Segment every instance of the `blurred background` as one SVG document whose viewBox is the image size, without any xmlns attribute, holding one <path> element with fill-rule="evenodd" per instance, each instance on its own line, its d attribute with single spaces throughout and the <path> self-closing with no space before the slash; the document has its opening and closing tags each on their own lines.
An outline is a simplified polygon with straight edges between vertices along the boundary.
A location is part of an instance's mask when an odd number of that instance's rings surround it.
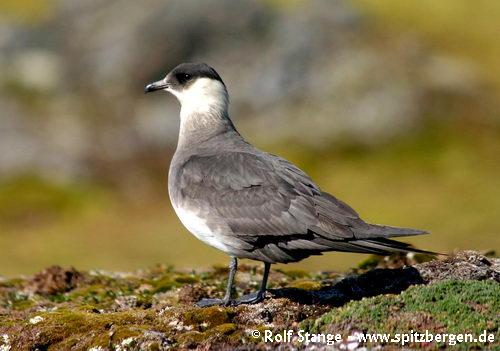
<svg viewBox="0 0 500 351">
<path fill-rule="evenodd" d="M 145 83 L 160 79 L 179 62 L 204 61 L 219 70 L 231 93 L 231 113 L 241 133 L 264 150 L 284 156 L 306 170 L 321 187 L 352 205 L 367 221 L 426 229 L 433 234 L 406 240 L 422 248 L 443 252 L 459 249 L 500 250 L 500 17 L 499 0 L 414 0 L 302 1 L 298 0 L 208 1 L 2 0 L 0 10 L 0 275 L 29 274 L 51 264 L 72 265 L 81 269 L 131 270 L 163 262 L 180 267 L 198 267 L 227 262 L 226 256 L 196 240 L 179 224 L 167 196 L 167 169 L 177 141 L 179 105 L 174 98 L 165 94 L 143 95 Z M 364 259 L 360 255 L 331 253 L 286 267 L 316 270 L 342 270 Z"/>
</svg>

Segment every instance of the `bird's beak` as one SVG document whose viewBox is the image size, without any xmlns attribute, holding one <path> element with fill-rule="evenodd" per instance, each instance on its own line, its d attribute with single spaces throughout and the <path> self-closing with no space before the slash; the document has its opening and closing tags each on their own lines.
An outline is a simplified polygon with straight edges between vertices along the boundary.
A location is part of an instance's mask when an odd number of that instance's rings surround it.
<svg viewBox="0 0 500 351">
<path fill-rule="evenodd" d="M 170 87 L 170 84 L 165 81 L 167 80 L 164 79 L 159 81 L 158 81 L 147 85 L 145 88 L 145 93 L 154 92 L 154 91 L 166 89 Z"/>
</svg>

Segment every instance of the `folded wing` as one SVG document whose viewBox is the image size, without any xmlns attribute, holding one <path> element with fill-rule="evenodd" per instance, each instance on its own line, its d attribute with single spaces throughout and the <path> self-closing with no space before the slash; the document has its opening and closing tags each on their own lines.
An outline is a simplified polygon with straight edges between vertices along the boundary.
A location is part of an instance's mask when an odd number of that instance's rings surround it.
<svg viewBox="0 0 500 351">
<path fill-rule="evenodd" d="M 426 232 L 412 229 L 374 225 L 364 222 L 351 207 L 329 194 L 322 192 L 304 172 L 289 162 L 279 157 L 265 153 L 229 152 L 223 154 L 204 156 L 193 156 L 186 161 L 176 180 L 178 190 L 183 199 L 200 210 L 202 215 L 224 224 L 228 233 L 223 233 L 229 245 L 233 245 L 235 250 L 246 253 L 247 257 L 269 262 L 291 262 L 326 251 L 340 251 L 384 254 L 403 251 L 415 251 L 406 244 L 387 239 L 394 236 L 417 235 Z"/>
</svg>

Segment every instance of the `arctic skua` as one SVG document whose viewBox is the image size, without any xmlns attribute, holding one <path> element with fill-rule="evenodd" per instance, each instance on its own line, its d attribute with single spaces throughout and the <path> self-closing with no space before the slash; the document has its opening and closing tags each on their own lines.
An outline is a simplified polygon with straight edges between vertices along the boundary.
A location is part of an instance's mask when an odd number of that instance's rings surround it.
<svg viewBox="0 0 500 351">
<path fill-rule="evenodd" d="M 336 251 L 385 255 L 400 252 L 425 252 L 390 238 L 426 234 L 421 230 L 365 223 L 350 206 L 319 188 L 304 171 L 283 158 L 261 151 L 246 141 L 236 129 L 228 113 L 229 95 L 223 80 L 213 68 L 203 63 L 183 63 L 174 68 L 165 78 L 146 86 L 145 92 L 163 90 L 175 95 L 181 104 L 180 117 L 180 130 L 177 148 L 170 165 L 168 184 L 170 199 L 177 215 L 185 227 L 200 240 L 230 255 L 229 277 L 225 296 L 221 299 L 204 299 L 198 302 L 198 306 L 229 305 L 261 302 L 264 298 L 271 264 L 296 262 L 312 255 L 319 255 L 323 252 Z M 264 262 L 264 273 L 260 288 L 257 292 L 233 300 L 231 294 L 239 257 Z"/>
</svg>

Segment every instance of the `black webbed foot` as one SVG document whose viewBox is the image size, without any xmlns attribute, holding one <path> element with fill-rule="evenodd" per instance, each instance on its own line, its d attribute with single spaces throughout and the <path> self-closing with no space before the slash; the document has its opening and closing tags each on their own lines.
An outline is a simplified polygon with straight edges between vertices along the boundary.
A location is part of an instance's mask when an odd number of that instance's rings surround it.
<svg viewBox="0 0 500 351">
<path fill-rule="evenodd" d="M 249 304 L 255 304 L 261 302 L 265 299 L 265 292 L 261 292 L 260 291 L 252 293 L 242 296 L 234 301 L 233 305 L 238 306 L 236 305 Z"/>
<path fill-rule="evenodd" d="M 261 285 L 259 291 L 249 294 L 243 296 L 235 300 L 230 298 L 231 294 L 231 290 L 233 286 L 234 276 L 236 272 L 237 266 L 237 260 L 235 257 L 231 257 L 230 270 L 227 288 L 226 293 L 223 299 L 203 299 L 197 302 L 196 306 L 200 307 L 221 306 L 236 306 L 246 304 L 255 304 L 263 301 L 265 297 L 267 282 L 271 264 L 266 262 L 264 267 L 264 271 L 262 280 Z"/>
</svg>

